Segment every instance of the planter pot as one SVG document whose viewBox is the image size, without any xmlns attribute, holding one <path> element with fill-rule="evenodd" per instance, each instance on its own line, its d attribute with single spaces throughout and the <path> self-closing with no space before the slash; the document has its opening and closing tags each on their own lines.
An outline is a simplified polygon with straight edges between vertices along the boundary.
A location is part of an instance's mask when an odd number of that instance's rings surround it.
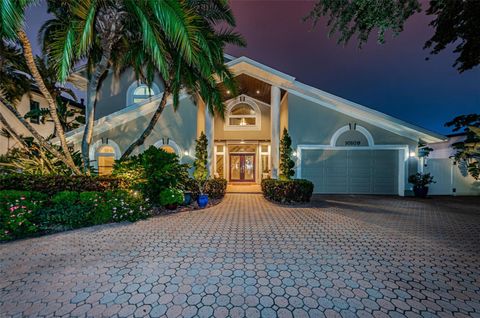
<svg viewBox="0 0 480 318">
<path fill-rule="evenodd" d="M 427 197 L 429 189 L 428 187 L 414 187 L 413 190 L 416 197 L 423 198 Z"/>
<path fill-rule="evenodd" d="M 192 201 L 192 193 L 190 192 L 185 192 L 184 195 L 184 203 L 182 204 L 186 205 L 189 205 Z"/>
<path fill-rule="evenodd" d="M 169 210 L 173 210 L 177 209 L 178 205 L 179 204 L 168 204 L 170 205 L 166 205 L 165 208 Z"/>
<path fill-rule="evenodd" d="M 208 202 L 208 195 L 204 194 L 200 194 L 197 200 L 198 206 L 201 208 L 205 208 L 207 206 Z"/>
</svg>

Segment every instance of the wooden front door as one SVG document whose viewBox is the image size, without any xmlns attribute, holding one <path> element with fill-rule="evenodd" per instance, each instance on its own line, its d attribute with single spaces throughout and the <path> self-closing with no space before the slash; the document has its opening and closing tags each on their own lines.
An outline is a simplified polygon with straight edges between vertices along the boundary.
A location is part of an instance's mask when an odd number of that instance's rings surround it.
<svg viewBox="0 0 480 318">
<path fill-rule="evenodd" d="M 235 182 L 255 182 L 255 154 L 230 154 L 230 181 Z"/>
</svg>

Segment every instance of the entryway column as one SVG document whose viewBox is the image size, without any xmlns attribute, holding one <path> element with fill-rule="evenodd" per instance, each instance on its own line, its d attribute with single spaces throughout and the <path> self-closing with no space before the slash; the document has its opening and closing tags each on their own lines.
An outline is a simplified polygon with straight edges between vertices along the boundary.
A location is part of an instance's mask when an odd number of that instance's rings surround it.
<svg viewBox="0 0 480 318">
<path fill-rule="evenodd" d="M 214 143 L 214 134 L 213 117 L 209 112 L 208 107 L 209 109 L 208 105 L 205 105 L 205 134 L 207 138 L 208 142 L 208 166 L 209 176 L 213 177 L 214 172 L 213 169 Z"/>
<path fill-rule="evenodd" d="M 279 153 L 280 131 L 280 112 L 281 92 L 280 88 L 276 86 L 272 86 L 271 89 L 271 169 L 272 167 L 271 174 L 274 179 L 278 178 L 279 172 Z"/>
</svg>

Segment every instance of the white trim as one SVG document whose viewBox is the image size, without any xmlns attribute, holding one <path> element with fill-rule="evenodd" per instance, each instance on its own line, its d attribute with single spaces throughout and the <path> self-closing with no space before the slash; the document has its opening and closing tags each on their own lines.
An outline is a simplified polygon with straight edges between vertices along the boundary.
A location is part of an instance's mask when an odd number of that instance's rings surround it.
<svg viewBox="0 0 480 318">
<path fill-rule="evenodd" d="M 344 133 L 351 130 L 350 127 L 352 126 L 348 125 L 345 125 L 337 130 L 332 136 L 331 140 L 330 141 L 330 146 L 336 146 L 339 137 Z M 367 140 L 369 146 L 374 146 L 374 141 L 373 137 L 369 131 L 365 128 L 359 125 L 354 125 L 354 130 L 359 132 L 363 134 Z"/>
<path fill-rule="evenodd" d="M 96 169 L 98 169 L 98 163 L 96 158 L 97 156 L 97 149 L 99 149 L 104 146 L 111 146 L 114 150 L 114 156 L 115 160 L 116 160 L 120 159 L 122 152 L 118 144 L 112 140 L 108 138 L 104 138 L 106 139 L 106 143 L 104 143 L 102 139 L 97 140 L 96 142 L 90 145 L 89 154 L 90 165 L 92 166 Z"/>
<path fill-rule="evenodd" d="M 161 93 L 162 93 L 159 87 L 156 83 L 152 82 L 152 84 L 150 88 L 153 92 L 153 95 L 149 98 L 139 103 L 134 103 L 133 101 L 134 97 L 134 93 L 136 89 L 142 86 L 148 86 L 147 84 L 139 82 L 140 81 L 136 81 L 129 85 L 129 86 L 127 90 L 125 107 L 130 107 L 138 104 L 142 104 L 147 101 L 149 101 L 153 98 Z"/>
<path fill-rule="evenodd" d="M 224 124 L 224 131 L 257 131 L 261 130 L 261 111 L 256 101 L 252 98 L 247 95 L 243 94 L 227 101 L 227 105 L 225 115 L 226 113 Z M 231 117 L 230 113 L 234 107 L 240 104 L 246 104 L 250 106 L 254 109 L 256 115 L 244 116 L 247 117 L 255 118 L 255 125 L 247 125 L 243 126 L 237 125 L 230 125 L 230 118 L 239 118 L 236 116 Z"/>
<path fill-rule="evenodd" d="M 173 140 L 169 138 L 165 138 L 167 139 L 167 143 L 165 143 L 164 138 L 162 138 L 153 144 L 153 146 L 159 149 L 163 146 L 168 146 L 172 147 L 175 151 L 176 155 L 181 159 L 183 156 L 184 155 L 180 146 Z"/>
<path fill-rule="evenodd" d="M 405 196 L 405 178 L 408 167 L 408 153 L 409 149 L 408 145 L 374 145 L 370 146 L 348 147 L 340 147 L 329 145 L 301 145 L 297 145 L 297 178 L 302 178 L 301 165 L 302 150 L 398 150 L 399 159 L 398 162 L 398 196 Z"/>
</svg>

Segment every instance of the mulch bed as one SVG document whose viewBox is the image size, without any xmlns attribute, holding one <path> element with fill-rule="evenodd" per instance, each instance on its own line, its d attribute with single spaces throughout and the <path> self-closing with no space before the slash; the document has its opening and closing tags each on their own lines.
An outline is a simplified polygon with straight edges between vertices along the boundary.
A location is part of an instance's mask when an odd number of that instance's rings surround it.
<svg viewBox="0 0 480 318">
<path fill-rule="evenodd" d="M 220 203 L 223 199 L 223 198 L 219 199 L 209 199 L 209 201 L 206 207 L 202 209 L 198 207 L 198 205 L 196 201 L 192 203 L 189 205 L 182 205 L 177 207 L 177 209 L 171 210 L 167 209 L 163 207 L 156 207 L 152 209 L 153 213 L 151 214 L 154 216 L 161 215 L 165 215 L 177 213 L 182 212 L 189 212 L 197 210 L 200 211 L 214 206 Z"/>
</svg>

